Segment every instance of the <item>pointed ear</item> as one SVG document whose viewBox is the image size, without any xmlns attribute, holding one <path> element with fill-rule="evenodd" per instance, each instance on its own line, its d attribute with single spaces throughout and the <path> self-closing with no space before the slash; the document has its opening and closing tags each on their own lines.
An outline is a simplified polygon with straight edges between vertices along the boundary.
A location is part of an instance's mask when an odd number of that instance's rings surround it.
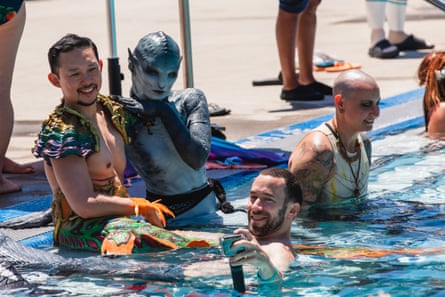
<svg viewBox="0 0 445 297">
<path fill-rule="evenodd" d="M 128 67 L 131 73 L 132 72 L 133 74 L 135 65 L 137 62 L 136 57 L 134 57 L 134 56 L 129 48 L 128 49 L 129 58 L 128 61 Z"/>
<path fill-rule="evenodd" d="M 50 82 L 50 83 L 56 87 L 61 88 L 59 79 L 57 75 L 51 72 L 48 75 L 48 79 Z"/>
</svg>

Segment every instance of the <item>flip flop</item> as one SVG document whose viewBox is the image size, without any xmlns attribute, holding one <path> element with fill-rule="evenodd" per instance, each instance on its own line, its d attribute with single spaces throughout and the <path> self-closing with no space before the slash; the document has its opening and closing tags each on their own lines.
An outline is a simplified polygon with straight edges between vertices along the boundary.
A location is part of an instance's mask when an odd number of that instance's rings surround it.
<svg viewBox="0 0 445 297">
<path fill-rule="evenodd" d="M 361 67 L 361 65 L 360 64 L 356 64 L 345 62 L 336 62 L 334 66 L 324 68 L 324 71 L 329 72 L 337 72 L 349 70 L 354 69 L 360 69 Z"/>
<path fill-rule="evenodd" d="M 368 50 L 368 55 L 371 57 L 383 59 L 389 59 L 397 57 L 399 54 L 399 49 L 394 45 L 390 43 L 387 39 L 383 39 L 378 42 Z"/>
<path fill-rule="evenodd" d="M 338 59 L 327 54 L 322 52 L 318 52 L 318 51 L 314 53 L 313 60 L 314 67 L 319 67 L 321 68 L 335 66 L 333 65 L 337 62 L 343 62 L 343 60 Z"/>
</svg>

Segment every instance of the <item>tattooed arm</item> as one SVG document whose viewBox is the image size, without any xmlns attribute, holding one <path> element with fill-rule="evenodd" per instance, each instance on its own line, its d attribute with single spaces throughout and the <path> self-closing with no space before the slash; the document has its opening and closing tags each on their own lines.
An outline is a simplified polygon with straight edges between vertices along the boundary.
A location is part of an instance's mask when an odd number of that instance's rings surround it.
<svg viewBox="0 0 445 297">
<path fill-rule="evenodd" d="M 315 203 L 319 197 L 322 189 L 326 182 L 331 179 L 335 172 L 335 161 L 333 149 L 327 137 L 320 132 L 315 131 L 307 135 L 302 139 L 293 152 L 290 157 L 288 166 L 290 171 L 295 174 L 300 182 L 303 192 L 304 205 Z"/>
</svg>

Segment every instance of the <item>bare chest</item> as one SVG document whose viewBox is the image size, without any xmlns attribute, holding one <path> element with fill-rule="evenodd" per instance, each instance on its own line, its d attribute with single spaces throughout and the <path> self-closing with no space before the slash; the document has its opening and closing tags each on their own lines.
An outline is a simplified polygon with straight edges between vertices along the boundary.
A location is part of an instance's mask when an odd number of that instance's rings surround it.
<svg viewBox="0 0 445 297">
<path fill-rule="evenodd" d="M 125 158 L 124 141 L 121 135 L 114 127 L 109 119 L 107 119 L 106 115 L 98 111 L 96 118 L 96 120 L 93 124 L 95 127 L 97 132 L 99 144 L 99 151 L 87 159 L 91 175 L 97 178 L 105 176 L 109 176 L 114 172 L 120 176 L 122 176 L 126 162 Z"/>
</svg>

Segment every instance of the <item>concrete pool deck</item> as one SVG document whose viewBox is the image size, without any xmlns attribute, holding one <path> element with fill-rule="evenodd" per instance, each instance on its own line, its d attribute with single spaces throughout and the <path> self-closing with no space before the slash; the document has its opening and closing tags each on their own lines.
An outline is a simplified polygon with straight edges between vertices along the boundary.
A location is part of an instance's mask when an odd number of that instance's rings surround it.
<svg viewBox="0 0 445 297">
<path fill-rule="evenodd" d="M 315 123 L 324 116 L 329 117 L 333 111 L 331 96 L 317 103 L 289 103 L 279 99 L 280 86 L 252 87 L 252 81 L 276 76 L 279 70 L 274 31 L 277 3 L 273 1 L 246 0 L 242 1 L 230 0 L 219 2 L 194 0 L 190 5 L 194 85 L 205 92 L 209 101 L 231 109 L 230 115 L 212 118 L 212 122 L 226 127 L 226 134 L 229 140 L 247 147 L 277 148 L 290 151 L 307 128 L 304 123 Z M 37 169 L 36 173 L 28 175 L 7 175 L 10 179 L 22 185 L 22 192 L 0 196 L 0 208 L 36 200 L 51 194 L 42 169 L 42 163 L 34 159 L 30 152 L 41 122 L 59 101 L 61 91 L 49 85 L 46 78 L 48 70 L 46 54 L 50 45 L 66 33 L 71 32 L 91 37 L 97 44 L 105 63 L 103 92 L 108 93 L 107 60 L 110 54 L 105 1 L 69 0 L 46 1 L 28 0 L 27 5 L 27 22 L 17 59 L 13 87 L 13 97 L 16 123 L 7 156 L 19 162 L 33 162 Z M 361 64 L 364 71 L 374 76 L 382 89 L 382 97 L 398 103 L 382 109 L 381 117 L 376 124 L 376 129 L 389 126 L 393 123 L 418 118 L 421 114 L 421 91 L 417 88 L 416 69 L 421 59 L 428 51 L 406 52 L 397 59 L 381 60 L 368 57 L 369 28 L 366 22 L 364 1 L 339 0 L 335 1 L 323 1 L 318 10 L 318 21 L 316 49 L 352 63 Z M 147 1 L 127 0 L 116 3 L 117 39 L 121 68 L 125 78 L 122 84 L 123 95 L 128 94 L 130 81 L 126 67 L 127 47 L 133 48 L 139 38 L 151 31 L 163 30 L 180 42 L 180 33 L 178 5 L 177 1 Z M 411 0 L 408 5 L 406 30 L 435 44 L 438 50 L 445 49 L 445 37 L 436 30 L 445 24 L 445 14 L 425 1 Z M 41 228 L 35 230 L 7 231 L 16 240 L 26 239 L 49 229 Z M 330 85 L 339 73 L 315 72 L 316 79 Z M 183 88 L 183 76 L 181 75 L 175 88 Z"/>
</svg>

